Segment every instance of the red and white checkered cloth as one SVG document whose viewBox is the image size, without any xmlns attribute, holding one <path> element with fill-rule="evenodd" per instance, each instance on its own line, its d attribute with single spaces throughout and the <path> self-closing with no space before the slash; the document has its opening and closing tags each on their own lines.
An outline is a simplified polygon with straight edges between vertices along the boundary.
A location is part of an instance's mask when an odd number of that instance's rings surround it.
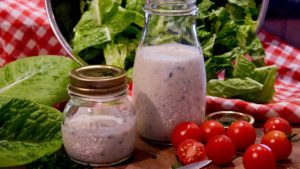
<svg viewBox="0 0 300 169">
<path fill-rule="evenodd" d="M 43 0 L 0 0 L 0 67 L 7 63 L 26 56 L 33 56 L 45 54 L 66 54 L 66 53 L 56 38 L 49 24 Z"/>
<path fill-rule="evenodd" d="M 208 96 L 207 99 L 207 111 L 210 112 L 222 110 L 232 110 L 251 114 L 258 120 L 264 120 L 269 117 L 276 116 L 280 116 L 286 119 L 290 122 L 300 124 L 300 50 L 288 45 L 281 40 L 263 31 L 262 30 L 259 34 L 267 55 L 265 60 L 268 65 L 274 64 L 278 66 L 279 69 L 275 87 L 276 93 L 272 103 L 266 104 L 256 104 L 236 99 L 227 99 Z M 22 57 L 46 54 L 57 54 L 66 55 L 66 51 L 62 48 L 52 31 L 47 18 L 43 0 L 0 0 L 0 67 L 7 63 Z"/>
</svg>

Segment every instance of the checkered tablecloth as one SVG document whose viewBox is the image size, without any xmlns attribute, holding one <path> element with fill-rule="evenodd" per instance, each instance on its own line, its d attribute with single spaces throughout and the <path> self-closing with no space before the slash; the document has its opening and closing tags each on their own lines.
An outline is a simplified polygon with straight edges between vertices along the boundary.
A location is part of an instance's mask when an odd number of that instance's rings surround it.
<svg viewBox="0 0 300 169">
<path fill-rule="evenodd" d="M 259 35 L 266 52 L 265 62 L 270 65 L 273 64 L 277 65 L 279 69 L 275 87 L 276 93 L 272 103 L 266 104 L 255 104 L 236 99 L 227 99 L 207 96 L 207 111 L 210 112 L 222 110 L 233 110 L 251 114 L 258 120 L 264 120 L 269 117 L 276 116 L 280 116 L 286 119 L 292 123 L 300 124 L 300 50 L 288 45 L 281 40 L 263 31 L 260 31 Z M 46 54 L 57 54 L 66 55 L 66 53 L 61 46 L 51 30 L 46 14 L 43 0 L 0 0 L 0 67 L 7 63 L 22 57 Z"/>
<path fill-rule="evenodd" d="M 48 22 L 43 0 L 0 0 L 0 66 L 1 66 L 7 63 L 26 56 L 30 56 L 46 54 L 66 54 L 56 38 Z"/>
</svg>

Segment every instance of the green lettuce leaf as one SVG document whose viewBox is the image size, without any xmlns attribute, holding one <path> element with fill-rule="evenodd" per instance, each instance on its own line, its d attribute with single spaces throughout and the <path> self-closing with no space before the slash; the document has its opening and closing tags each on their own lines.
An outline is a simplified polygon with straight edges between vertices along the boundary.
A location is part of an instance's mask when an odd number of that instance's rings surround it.
<svg viewBox="0 0 300 169">
<path fill-rule="evenodd" d="M 241 48 L 245 49 L 247 46 L 248 45 L 247 38 L 249 38 L 249 33 L 251 33 L 251 25 L 240 25 L 239 27 L 238 25 L 236 37 L 237 39 L 237 43 Z"/>
<path fill-rule="evenodd" d="M 123 68 L 125 67 L 124 62 L 127 55 L 127 46 L 124 44 L 116 44 L 112 43 L 105 46 L 104 53 L 107 66 L 108 65 L 112 65 L 117 66 Z"/>
<path fill-rule="evenodd" d="M 225 23 L 217 34 L 216 43 L 216 44 L 220 46 L 218 49 L 220 51 L 224 50 L 225 48 L 228 52 L 237 46 L 238 39 L 236 37 L 237 32 L 238 28 L 238 24 L 231 20 L 230 20 Z"/>
<path fill-rule="evenodd" d="M 139 12 L 139 13 L 144 14 L 143 8 L 146 2 L 145 0 L 126 0 L 126 9 Z"/>
<path fill-rule="evenodd" d="M 259 39 L 255 39 L 247 46 L 247 50 L 249 54 L 252 58 L 253 59 L 253 63 L 258 67 L 262 67 L 265 66 L 264 58 L 265 54 L 264 55 L 264 50 L 261 43 Z"/>
<path fill-rule="evenodd" d="M 205 63 L 206 69 L 207 81 L 211 80 L 212 79 L 217 79 L 217 73 L 221 71 L 225 70 L 225 77 L 228 78 L 232 78 L 233 76 L 233 66 L 232 62 L 240 53 L 239 48 L 237 47 L 231 51 L 224 53 L 220 55 L 213 55 L 209 58 L 207 59 Z"/>
<path fill-rule="evenodd" d="M 94 64 L 101 63 L 103 59 L 106 62 L 111 62 L 105 60 L 103 53 L 104 48 L 106 48 L 106 45 L 113 42 L 115 37 L 120 34 L 124 32 L 134 31 L 134 33 L 138 33 L 135 28 L 144 26 L 144 15 L 138 11 L 133 10 L 140 6 L 141 1 L 131 2 L 125 9 L 121 5 L 122 1 L 118 0 L 105 1 L 97 0 L 92 0 L 89 7 L 87 11 L 84 12 L 80 20 L 74 29 L 74 37 L 72 41 L 73 52 L 86 60 L 90 64 Z M 133 35 L 130 32 L 128 36 Z M 134 36 L 129 38 L 137 38 Z M 128 27 L 131 30 L 127 30 Z"/>
<path fill-rule="evenodd" d="M 30 57 L 18 60 L 8 64 L 1 68 L 0 69 L 0 96 L 6 95 L 11 97 L 24 98 L 43 104 L 47 105 L 52 106 L 57 103 L 68 100 L 67 87 L 69 82 L 68 77 L 69 71 L 79 66 L 76 62 L 68 58 L 61 56 L 39 56 L 37 57 Z"/>
<path fill-rule="evenodd" d="M 62 113 L 55 109 L 50 107 L 32 102 L 28 100 L 8 97 L 4 96 L 0 96 L 0 163 L 0 167 L 6 167 L 23 165 L 55 152 L 61 147 L 62 143 L 60 129 L 63 117 Z"/>
<path fill-rule="evenodd" d="M 129 68 L 131 69 L 128 69 L 126 73 L 128 78 L 131 79 L 132 79 L 133 69 L 134 68 Z"/>
<path fill-rule="evenodd" d="M 246 94 L 261 91 L 263 87 L 263 85 L 262 84 L 250 78 L 241 79 L 239 78 L 230 78 L 232 79 L 223 80 L 225 81 L 221 80 L 214 79 L 210 80 L 207 84 L 207 93 L 208 95 L 221 97 L 230 98 Z"/>
<path fill-rule="evenodd" d="M 238 5 L 238 6 L 246 8 L 251 7 L 256 7 L 256 4 L 254 0 L 228 0 L 228 2 Z"/>
<path fill-rule="evenodd" d="M 277 67 L 273 65 L 272 66 L 268 66 L 257 68 L 255 69 L 253 75 L 252 73 L 252 78 L 263 85 L 263 87 L 261 91 L 248 94 L 244 96 L 241 96 L 241 98 L 258 103 L 267 103 L 271 101 L 275 92 L 274 84 L 275 84 L 276 77 L 277 71 Z"/>
<path fill-rule="evenodd" d="M 210 0 L 203 0 L 202 2 L 198 4 L 198 17 L 199 19 L 203 19 L 207 17 L 208 17 L 209 13 L 209 9 L 211 8 L 214 3 Z"/>
<path fill-rule="evenodd" d="M 233 72 L 234 77 L 240 78 L 251 77 L 252 74 L 256 67 L 255 64 L 248 60 L 242 55 L 241 54 L 237 56 Z"/>
<path fill-rule="evenodd" d="M 212 53 L 216 38 L 216 34 L 214 34 L 206 41 L 205 42 L 203 46 L 202 44 L 202 50 L 204 55 L 208 57 L 212 56 Z"/>
<path fill-rule="evenodd" d="M 77 24 L 74 29 L 75 32 L 87 31 L 88 30 L 104 24 L 105 22 L 106 21 L 110 19 L 118 10 L 119 5 L 120 5 L 118 1 L 114 0 L 104 1 L 96 0 L 92 0 L 89 6 L 89 10 L 88 10 L 85 12 L 83 14 L 81 18 Z"/>
<path fill-rule="evenodd" d="M 199 12 L 205 13 L 203 12 L 208 13 L 209 10 L 214 3 L 210 0 L 203 0 L 202 2 L 198 4 Z"/>
<path fill-rule="evenodd" d="M 237 4 L 227 3 L 225 7 L 229 13 L 230 15 L 230 19 L 231 19 L 235 21 L 239 21 L 244 19 L 246 15 L 246 11 L 241 7 L 236 5 Z"/>
<path fill-rule="evenodd" d="M 133 66 L 133 62 L 135 54 L 135 50 L 138 44 L 138 41 L 124 38 L 116 38 L 117 43 L 111 43 L 106 45 L 106 46 L 104 49 L 104 55 L 106 62 L 106 64 L 111 65 L 117 66 L 126 69 L 126 68 L 130 68 Z"/>
</svg>

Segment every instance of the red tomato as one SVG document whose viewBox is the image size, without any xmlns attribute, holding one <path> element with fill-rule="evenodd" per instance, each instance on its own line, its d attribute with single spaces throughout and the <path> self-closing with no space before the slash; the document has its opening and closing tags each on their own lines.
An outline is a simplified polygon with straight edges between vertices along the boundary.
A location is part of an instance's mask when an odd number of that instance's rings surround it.
<svg viewBox="0 0 300 169">
<path fill-rule="evenodd" d="M 128 88 L 129 94 L 131 97 L 132 93 L 132 90 L 133 84 L 131 79 L 129 83 L 128 84 Z"/>
<path fill-rule="evenodd" d="M 186 140 L 180 144 L 177 150 L 177 155 L 179 160 L 184 164 L 188 164 L 190 163 L 204 160 L 206 156 L 205 146 L 201 143 L 194 139 L 188 139 Z"/>
<path fill-rule="evenodd" d="M 128 90 L 132 90 L 132 86 L 133 84 L 131 80 L 130 81 L 128 84 Z"/>
<path fill-rule="evenodd" d="M 225 129 L 223 125 L 219 122 L 215 120 L 208 120 L 206 121 L 205 121 L 201 124 L 200 129 L 201 127 L 201 132 L 203 136 L 203 142 L 205 143 L 209 142 L 207 141 L 214 136 L 218 135 L 222 135 L 225 134 Z"/>
<path fill-rule="evenodd" d="M 237 150 L 244 150 L 254 143 L 256 138 L 256 131 L 251 124 L 245 121 L 239 120 L 241 121 L 237 121 L 231 124 L 226 131 L 226 135 L 232 140 Z"/>
<path fill-rule="evenodd" d="M 172 133 L 171 139 L 173 147 L 176 149 L 177 149 L 180 144 L 184 141 L 188 139 L 194 139 L 198 141 L 201 141 L 201 131 L 198 125 L 192 122 L 183 122 L 179 124 L 175 127 L 175 128 Z"/>
<path fill-rule="evenodd" d="M 60 102 L 62 103 L 58 103 L 53 106 L 55 108 L 61 111 L 62 113 L 65 107 L 67 102 Z"/>
<path fill-rule="evenodd" d="M 261 141 L 261 143 L 266 145 L 271 148 L 271 149 L 275 156 L 276 160 L 283 160 L 285 159 L 291 154 L 292 150 L 292 145 L 289 141 L 286 135 L 281 131 L 277 130 L 273 130 L 264 135 Z"/>
<path fill-rule="evenodd" d="M 218 135 L 209 139 L 208 144 L 207 142 L 206 149 L 207 157 L 212 160 L 212 163 L 216 165 L 221 165 L 229 163 L 232 161 L 236 154 L 236 150 L 234 145 L 230 138 L 225 135 Z"/>
<path fill-rule="evenodd" d="M 274 155 L 269 147 L 263 144 L 252 144 L 245 152 L 243 158 L 243 164 L 245 169 L 275 169 L 276 163 Z"/>
<path fill-rule="evenodd" d="M 292 128 L 288 121 L 287 121 L 284 119 L 280 117 L 275 117 L 268 119 L 265 123 L 263 128 L 264 132 L 265 133 L 266 133 L 272 130 L 279 130 L 283 132 L 288 136 L 292 133 Z"/>
</svg>

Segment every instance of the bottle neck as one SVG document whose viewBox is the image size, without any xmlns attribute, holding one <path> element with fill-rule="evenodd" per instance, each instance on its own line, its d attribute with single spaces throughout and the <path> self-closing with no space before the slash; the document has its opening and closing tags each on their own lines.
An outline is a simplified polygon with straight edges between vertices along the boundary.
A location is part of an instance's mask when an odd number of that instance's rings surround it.
<svg viewBox="0 0 300 169">
<path fill-rule="evenodd" d="M 197 37 L 196 28 L 196 17 L 197 7 L 194 0 L 153 0 L 144 6 L 146 20 L 145 27 L 143 33 L 141 42 L 141 46 L 152 46 L 166 44 L 171 44 L 175 43 L 197 47 L 200 47 Z"/>
<path fill-rule="evenodd" d="M 141 43 L 144 46 L 151 46 L 164 44 L 171 43 L 177 43 L 196 47 L 200 47 L 198 40 L 196 29 L 196 19 L 194 15 L 186 15 L 172 16 L 158 15 L 155 13 L 146 13 L 146 20 L 145 27 L 143 31 Z"/>
<path fill-rule="evenodd" d="M 197 7 L 195 3 L 195 0 L 148 0 L 148 2 L 145 6 L 144 9 L 146 13 L 150 14 L 166 16 L 184 16 L 195 15 L 197 11 Z"/>
</svg>

